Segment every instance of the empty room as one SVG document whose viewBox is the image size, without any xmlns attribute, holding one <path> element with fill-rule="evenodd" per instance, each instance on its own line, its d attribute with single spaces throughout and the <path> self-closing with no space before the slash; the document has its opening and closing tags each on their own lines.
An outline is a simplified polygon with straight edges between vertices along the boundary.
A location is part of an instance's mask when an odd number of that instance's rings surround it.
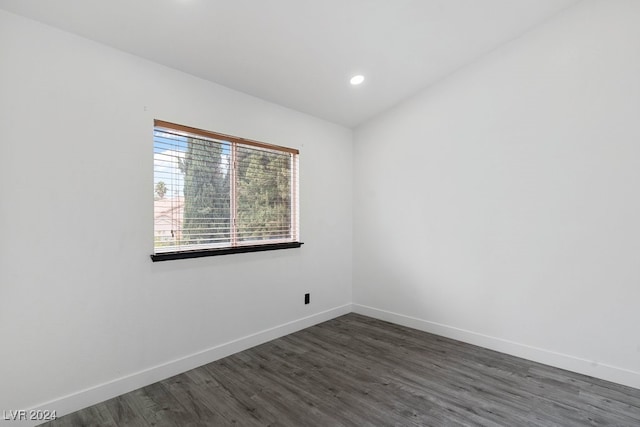
<svg viewBox="0 0 640 427">
<path fill-rule="evenodd" d="M 640 426 L 640 1 L 636 0 L 134 0 L 0 0 L 0 301 L 0 426 L 264 426 L 531 426 Z"/>
</svg>

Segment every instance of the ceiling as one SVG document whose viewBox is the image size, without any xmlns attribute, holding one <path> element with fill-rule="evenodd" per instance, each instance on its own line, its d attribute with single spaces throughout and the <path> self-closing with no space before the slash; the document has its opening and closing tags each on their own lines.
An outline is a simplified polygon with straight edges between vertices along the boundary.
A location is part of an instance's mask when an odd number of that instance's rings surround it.
<svg viewBox="0 0 640 427">
<path fill-rule="evenodd" d="M 349 127 L 355 127 L 497 47 L 514 39 L 580 0 L 210 0 L 0 0 L 0 8 L 16 13 L 257 97 Z M 367 79 L 361 86 L 351 86 L 348 79 L 355 74 L 363 74 Z"/>
</svg>

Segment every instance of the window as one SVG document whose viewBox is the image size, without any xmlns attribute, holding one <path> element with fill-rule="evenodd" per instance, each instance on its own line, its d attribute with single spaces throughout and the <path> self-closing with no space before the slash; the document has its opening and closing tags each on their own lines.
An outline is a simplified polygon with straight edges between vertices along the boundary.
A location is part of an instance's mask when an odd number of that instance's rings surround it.
<svg viewBox="0 0 640 427">
<path fill-rule="evenodd" d="M 272 145 L 156 120 L 154 124 L 154 252 L 151 258 L 155 261 L 243 252 L 300 247 L 298 231 L 298 150 Z"/>
</svg>

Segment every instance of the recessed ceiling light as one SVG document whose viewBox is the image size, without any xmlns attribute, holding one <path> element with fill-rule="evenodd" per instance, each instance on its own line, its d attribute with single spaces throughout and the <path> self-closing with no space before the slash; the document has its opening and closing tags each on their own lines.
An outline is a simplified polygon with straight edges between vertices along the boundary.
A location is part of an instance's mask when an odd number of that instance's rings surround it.
<svg viewBox="0 0 640 427">
<path fill-rule="evenodd" d="M 353 85 L 360 85 L 364 80 L 365 79 L 363 75 L 355 75 L 350 79 L 350 83 Z"/>
</svg>

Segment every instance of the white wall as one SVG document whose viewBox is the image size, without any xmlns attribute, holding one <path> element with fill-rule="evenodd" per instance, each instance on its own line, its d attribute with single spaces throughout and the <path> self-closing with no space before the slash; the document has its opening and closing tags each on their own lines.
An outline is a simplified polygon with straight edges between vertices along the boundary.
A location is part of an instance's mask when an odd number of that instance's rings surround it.
<svg viewBox="0 0 640 427">
<path fill-rule="evenodd" d="M 570 369 L 640 387 L 640 165 L 640 1 L 615 1 L 585 1 L 356 130 L 354 158 L 354 310 Z"/>
<path fill-rule="evenodd" d="M 25 409 L 44 404 L 60 414 L 264 341 L 351 310 L 352 131 L 260 100 L 16 16 L 0 11 L 0 208 L 0 394 L 1 410 Z M 149 261 L 153 243 L 153 157 L 152 126 L 155 118 L 300 149 L 301 225 L 302 248 L 278 251 L 155 263 Z M 303 305 L 304 292 L 311 292 L 311 305 Z"/>
<path fill-rule="evenodd" d="M 636 184 L 640 181 L 640 3 L 633 1 L 587 1 L 358 129 L 352 154 L 350 131 L 0 11 L 0 338 L 0 409 L 24 409 L 36 406 L 67 412 L 350 310 L 352 269 L 351 222 L 354 218 L 353 300 L 357 311 L 587 373 L 640 387 L 640 340 L 638 336 L 640 288 L 640 203 Z M 157 118 L 301 149 L 301 208 L 303 249 L 155 263 L 149 261 L 152 244 L 152 122 Z M 312 292 L 312 305 L 301 304 L 304 292 Z M 354 189 L 348 186 L 354 164 Z"/>
</svg>

